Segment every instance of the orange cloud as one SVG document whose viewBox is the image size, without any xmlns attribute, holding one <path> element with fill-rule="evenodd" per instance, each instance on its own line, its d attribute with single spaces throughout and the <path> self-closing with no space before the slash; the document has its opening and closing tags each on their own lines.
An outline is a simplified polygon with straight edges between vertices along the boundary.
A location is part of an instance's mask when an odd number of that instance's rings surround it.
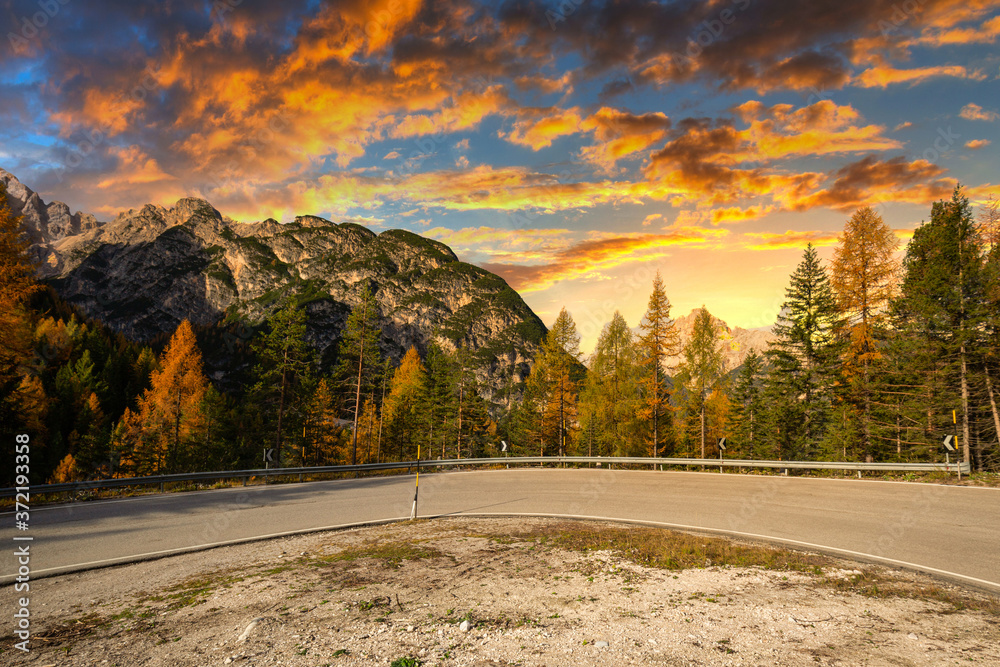
<svg viewBox="0 0 1000 667">
<path fill-rule="evenodd" d="M 715 209 L 710 212 L 711 218 L 712 225 L 744 222 L 744 221 L 757 219 L 766 215 L 774 210 L 775 206 L 752 206 L 747 208 L 733 207 Z"/>
<path fill-rule="evenodd" d="M 126 186 L 131 186 L 169 181 L 177 181 L 176 177 L 166 173 L 160 167 L 156 160 L 147 155 L 139 146 L 134 145 L 124 148 L 113 148 L 111 152 L 118 158 L 118 164 L 116 170 L 97 183 L 97 187 L 104 189 Z"/>
<path fill-rule="evenodd" d="M 607 107 L 603 107 L 582 122 L 582 129 L 593 132 L 598 144 L 581 148 L 580 154 L 583 159 L 596 165 L 608 172 L 612 169 L 618 160 L 646 149 L 664 139 L 670 126 L 670 120 L 664 113 L 650 113 L 637 115 Z"/>
<path fill-rule="evenodd" d="M 907 42 L 907 46 L 922 46 L 939 47 L 947 45 L 962 45 L 982 43 L 993 43 L 1000 34 L 1000 15 L 990 19 L 975 27 L 954 28 L 945 30 L 925 31 L 917 38 Z"/>
<path fill-rule="evenodd" d="M 980 106 L 973 103 L 969 103 L 962 108 L 960 112 L 960 117 L 969 120 L 977 120 L 991 122 L 997 120 L 1000 116 L 996 111 L 989 110 L 985 110 Z"/>
<path fill-rule="evenodd" d="M 907 161 L 902 157 L 882 161 L 870 156 L 837 170 L 833 175 L 835 179 L 831 186 L 801 195 L 789 202 L 789 209 L 800 211 L 822 206 L 844 211 L 849 211 L 876 201 L 886 201 L 925 204 L 948 195 L 955 188 L 956 180 L 949 178 L 940 178 L 946 170 L 925 160 Z"/>
<path fill-rule="evenodd" d="M 754 152 L 758 159 L 804 155 L 819 155 L 839 153 L 887 150 L 901 147 L 900 142 L 882 136 L 886 128 L 878 125 L 858 126 L 861 116 L 851 105 L 838 105 L 828 100 L 822 100 L 811 105 L 793 111 L 791 105 L 780 104 L 767 108 L 753 100 L 737 107 L 737 111 L 752 124 L 744 133 L 748 143 L 754 146 Z"/>
<path fill-rule="evenodd" d="M 965 147 L 971 150 L 977 150 L 985 147 L 991 144 L 991 140 L 981 139 L 977 139 L 975 140 L 971 140 L 965 143 Z"/>
<path fill-rule="evenodd" d="M 629 188 L 612 181 L 584 182 L 562 182 L 555 176 L 520 167 L 494 168 L 486 164 L 463 170 L 441 170 L 403 174 L 367 175 L 359 173 L 339 172 L 258 189 L 231 200 L 226 207 L 235 218 L 254 219 L 269 215 L 278 218 L 274 211 L 316 212 L 325 211 L 342 212 L 351 207 L 376 208 L 388 202 L 401 202 L 456 211 L 479 210 L 505 211 L 519 215 L 523 211 L 557 211 L 579 208 L 589 208 L 603 203 L 624 202 L 640 203 L 638 198 L 629 192 Z"/>
<path fill-rule="evenodd" d="M 529 147 L 536 151 L 551 145 L 553 141 L 561 137 L 578 133 L 581 129 L 582 119 L 577 109 L 561 110 L 552 108 L 543 110 L 536 110 L 531 113 L 532 117 L 517 121 L 510 133 L 500 135 L 512 143 Z"/>
<path fill-rule="evenodd" d="M 953 77 L 981 81 L 986 79 L 986 75 L 978 71 L 969 71 L 965 67 L 956 65 L 947 65 L 943 66 L 932 66 L 909 69 L 897 69 L 890 66 L 877 66 L 865 70 L 854 79 L 855 84 L 865 88 L 885 88 L 892 84 L 907 83 L 914 85 L 932 78 L 943 77 Z"/>
<path fill-rule="evenodd" d="M 491 255 L 504 255 L 515 251 L 523 261 L 548 256 L 554 249 L 566 247 L 570 242 L 566 237 L 572 233 L 569 229 L 525 229 L 513 227 L 507 228 L 482 227 L 470 227 L 454 230 L 442 227 L 436 227 L 428 230 L 425 235 L 440 241 L 456 250 L 474 251 Z"/>
<path fill-rule="evenodd" d="M 484 91 L 476 91 L 472 90 L 454 95 L 452 104 L 432 113 L 424 114 L 407 115 L 397 121 L 389 135 L 395 138 L 434 136 L 466 130 L 476 127 L 486 116 L 504 112 L 511 107 L 511 103 L 503 86 L 495 85 Z"/>
<path fill-rule="evenodd" d="M 829 246 L 838 244 L 838 235 L 834 233 L 818 231 L 804 231 L 788 230 L 782 233 L 745 233 L 743 236 L 758 240 L 747 243 L 746 248 L 754 250 L 800 249 L 805 248 L 807 244 L 811 243 L 815 246 Z"/>
<path fill-rule="evenodd" d="M 697 228 L 682 228 L 663 234 L 641 234 L 586 240 L 552 253 L 545 264 L 527 265 L 504 263 L 484 263 L 480 266 L 501 276 L 517 291 L 525 293 L 543 290 L 561 281 L 586 278 L 597 272 L 632 262 L 646 262 L 664 258 L 669 255 L 669 249 L 680 246 L 705 246 L 726 236 L 729 230 L 712 230 Z"/>
</svg>

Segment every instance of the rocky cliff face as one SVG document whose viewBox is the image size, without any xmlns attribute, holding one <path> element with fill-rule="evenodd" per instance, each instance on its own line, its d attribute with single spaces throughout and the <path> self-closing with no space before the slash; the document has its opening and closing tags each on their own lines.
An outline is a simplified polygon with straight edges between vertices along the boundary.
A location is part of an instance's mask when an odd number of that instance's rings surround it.
<svg viewBox="0 0 1000 667">
<path fill-rule="evenodd" d="M 85 313 L 140 341 L 171 331 L 185 318 L 201 326 L 236 320 L 255 326 L 290 300 L 306 308 L 309 340 L 327 360 L 335 349 L 351 308 L 359 302 L 364 284 L 370 286 L 379 310 L 383 352 L 398 360 L 412 344 L 423 353 L 433 339 L 448 350 L 460 345 L 474 352 L 488 395 L 512 369 L 516 377 L 525 377 L 546 327 L 506 282 L 489 271 L 461 262 L 446 245 L 399 229 L 376 234 L 361 226 L 304 215 L 285 225 L 274 220 L 241 224 L 223 216 L 205 200 L 181 199 L 171 209 L 151 205 L 125 212 L 105 224 L 86 214 L 70 214 L 64 203 L 46 204 L 8 173 L 1 171 L 14 211 L 20 213 L 41 263 L 40 273 L 62 297 L 81 308 Z"/>
<path fill-rule="evenodd" d="M 0 181 L 6 185 L 9 203 L 13 213 L 22 216 L 25 228 L 33 245 L 32 249 L 37 260 L 42 264 L 44 272 L 49 273 L 57 269 L 48 265 L 48 261 L 58 261 L 52 251 L 52 245 L 64 239 L 98 228 L 100 224 L 93 215 L 78 212 L 73 215 L 67 205 L 57 201 L 45 204 L 38 195 L 19 181 L 7 171 L 0 169 Z"/>
<path fill-rule="evenodd" d="M 721 319 L 712 316 L 715 324 L 719 329 L 722 349 L 726 372 L 732 371 L 742 365 L 747 354 L 753 349 L 759 354 L 763 354 L 769 343 L 775 338 L 769 328 L 745 329 L 738 327 L 731 327 Z M 698 309 L 694 309 L 687 315 L 676 319 L 676 325 L 680 336 L 681 346 L 686 345 L 691 338 Z M 668 365 L 672 367 L 676 366 L 684 360 L 679 356 L 668 359 Z"/>
</svg>

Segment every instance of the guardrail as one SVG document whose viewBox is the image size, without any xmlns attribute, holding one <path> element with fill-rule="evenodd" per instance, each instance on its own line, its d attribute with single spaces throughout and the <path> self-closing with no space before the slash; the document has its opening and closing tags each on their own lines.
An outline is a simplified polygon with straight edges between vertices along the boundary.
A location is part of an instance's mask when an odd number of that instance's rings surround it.
<svg viewBox="0 0 1000 667">
<path fill-rule="evenodd" d="M 36 494 L 72 492 L 159 484 L 162 490 L 169 483 L 211 480 L 242 479 L 245 484 L 253 477 L 298 476 L 302 479 L 306 475 L 356 473 L 390 470 L 468 466 L 551 464 L 559 465 L 593 463 L 604 465 L 710 467 L 832 470 L 884 472 L 959 472 L 967 475 L 971 469 L 970 463 L 880 463 L 720 459 L 631 457 L 550 456 L 546 457 L 505 457 L 462 459 L 436 459 L 368 464 L 201 472 L 37 485 L 31 486 L 31 493 Z M 16 488 L 2 488 L 0 497 L 12 497 L 16 495 Z"/>
</svg>

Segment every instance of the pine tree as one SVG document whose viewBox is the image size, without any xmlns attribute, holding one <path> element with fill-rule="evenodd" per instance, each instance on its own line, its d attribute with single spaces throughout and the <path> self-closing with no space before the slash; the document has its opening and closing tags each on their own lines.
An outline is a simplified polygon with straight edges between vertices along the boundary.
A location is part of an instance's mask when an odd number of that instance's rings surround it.
<svg viewBox="0 0 1000 667">
<path fill-rule="evenodd" d="M 678 380 L 684 384 L 689 396 L 687 414 L 698 413 L 698 440 L 700 444 L 701 458 L 706 458 L 706 420 L 707 402 L 709 395 L 715 391 L 717 383 L 722 379 L 725 370 L 723 357 L 720 345 L 719 329 L 709 311 L 703 305 L 696 315 L 691 337 L 683 349 L 683 359 L 678 375 Z"/>
<path fill-rule="evenodd" d="M 964 461 L 971 462 L 970 394 L 971 368 L 980 357 L 987 314 L 984 310 L 986 285 L 981 251 L 982 247 L 967 198 L 957 186 L 951 200 L 933 203 L 930 222 L 917 228 L 907 248 L 900 299 L 895 303 L 898 326 L 907 343 L 898 349 L 903 367 L 920 376 L 916 394 L 924 394 L 928 420 L 928 431 L 942 431 L 950 425 L 935 422 L 933 415 L 947 416 L 953 406 L 961 412 L 961 436 Z M 949 399 L 956 394 L 960 397 L 957 404 Z"/>
<path fill-rule="evenodd" d="M 760 454 L 755 445 L 759 441 L 761 428 L 760 422 L 763 405 L 762 390 L 761 386 L 764 372 L 762 357 L 752 348 L 745 358 L 732 392 L 732 409 L 729 416 L 729 429 L 733 436 L 733 443 L 738 450 L 738 458 L 754 458 Z"/>
<path fill-rule="evenodd" d="M 279 467 L 284 465 L 282 455 L 283 443 L 289 426 L 287 417 L 296 416 L 303 403 L 303 396 L 308 395 L 309 383 L 315 364 L 315 354 L 305 339 L 306 327 L 305 312 L 291 302 L 268 318 L 265 332 L 253 342 L 252 347 L 257 360 L 253 373 L 256 380 L 251 392 L 254 402 L 271 409 L 266 412 L 273 420 L 275 459 Z"/>
<path fill-rule="evenodd" d="M 651 457 L 661 456 L 662 444 L 670 426 L 670 397 L 666 387 L 666 359 L 680 353 L 680 339 L 674 321 L 670 316 L 671 305 L 666 295 L 662 279 L 658 271 L 653 282 L 653 290 L 649 299 L 647 310 L 640 324 L 640 344 L 646 369 L 642 376 L 645 402 L 640 414 L 649 424 Z"/>
<path fill-rule="evenodd" d="M 861 454 L 864 459 L 876 455 L 872 439 L 872 425 L 873 377 L 883 366 L 883 352 L 890 301 L 896 289 L 899 265 L 894 257 L 900 241 L 872 208 L 866 207 L 859 210 L 848 220 L 831 264 L 831 283 L 842 318 L 842 337 L 846 340 L 844 366 L 849 382 L 850 400 L 859 414 L 862 439 Z"/>
<path fill-rule="evenodd" d="M 364 395 L 368 394 L 376 382 L 377 371 L 381 368 L 381 356 L 378 345 L 380 331 L 377 321 L 377 306 L 367 281 L 362 286 L 358 304 L 351 310 L 339 348 L 340 364 L 337 375 L 349 389 L 350 394 L 349 407 L 352 413 L 353 426 L 352 430 L 351 461 L 352 465 L 357 464 L 357 440 Z"/>
<path fill-rule="evenodd" d="M 584 388 L 580 397 L 581 429 L 588 454 L 592 451 L 595 441 L 600 455 L 634 456 L 642 454 L 644 422 L 639 415 L 642 400 L 640 382 L 642 373 L 640 353 L 635 338 L 622 315 L 616 310 L 611 321 L 603 329 L 591 358 Z"/>
<path fill-rule="evenodd" d="M 579 348 L 580 338 L 571 315 L 563 307 L 555 322 L 544 340 L 540 354 L 529 380 L 532 396 L 528 399 L 537 404 L 538 414 L 538 436 L 541 443 L 547 440 L 558 445 L 558 456 L 565 456 L 567 439 L 570 427 L 575 424 L 578 386 L 580 380 L 579 361 L 581 354 Z"/>
<path fill-rule="evenodd" d="M 816 250 L 809 244 L 786 289 L 786 297 L 773 330 L 776 337 L 765 354 L 770 366 L 767 385 L 768 414 L 772 438 L 778 444 L 778 456 L 809 456 L 823 437 L 838 367 L 839 349 L 835 334 L 839 321 L 835 298 L 824 267 L 820 263 Z"/>
<path fill-rule="evenodd" d="M 441 459 L 446 458 L 446 444 L 450 442 L 448 425 L 457 411 L 457 402 L 454 397 L 453 390 L 457 383 L 452 380 L 454 375 L 452 360 L 436 342 L 432 341 L 428 347 L 426 359 L 425 396 L 425 407 L 423 412 L 427 434 L 426 440 L 428 455 L 432 452 L 437 452 L 439 446 Z"/>
<path fill-rule="evenodd" d="M 989 405 L 989 422 L 987 433 L 992 426 L 993 435 L 994 457 L 1000 457 L 1000 412 L 997 395 L 997 379 L 1000 368 L 1000 199 L 992 194 L 981 207 L 978 224 L 979 234 L 983 242 L 984 266 L 983 288 L 985 293 L 986 319 L 985 341 L 982 368 L 986 398 Z M 995 467 L 1000 461 L 994 460 Z"/>
<path fill-rule="evenodd" d="M 147 436 L 142 443 L 150 448 L 140 453 L 140 467 L 155 472 L 178 472 L 190 459 L 188 445 L 192 445 L 202 425 L 201 405 L 209 383 L 203 372 L 202 359 L 191 324 L 185 319 L 178 327 L 160 358 L 159 367 L 151 373 L 150 387 L 141 398 L 138 420 Z"/>
<path fill-rule="evenodd" d="M 308 465 L 345 465 L 349 460 L 344 433 L 338 422 L 334 395 L 326 378 L 322 378 L 318 381 L 307 410 L 306 434 L 309 450 L 307 457 Z"/>
</svg>

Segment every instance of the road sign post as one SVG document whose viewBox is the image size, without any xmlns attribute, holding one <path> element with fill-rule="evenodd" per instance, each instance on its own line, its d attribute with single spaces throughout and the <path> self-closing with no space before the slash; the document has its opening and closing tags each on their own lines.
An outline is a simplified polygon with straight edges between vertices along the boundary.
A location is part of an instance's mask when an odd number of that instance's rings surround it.
<svg viewBox="0 0 1000 667">
<path fill-rule="evenodd" d="M 269 464 L 274 461 L 273 456 L 274 452 L 274 448 L 265 448 L 264 451 L 263 458 L 265 465 L 265 470 L 269 470 Z M 268 477 L 265 473 L 265 483 L 267 485 Z"/>
<path fill-rule="evenodd" d="M 959 440 L 958 436 L 957 419 L 957 411 L 953 409 L 953 425 L 955 433 L 955 447 L 957 452 Z M 959 459 L 959 464 L 957 464 L 957 471 L 958 481 L 961 481 L 960 457 L 957 454 L 956 458 Z"/>
<path fill-rule="evenodd" d="M 957 452 L 957 436 L 950 434 L 945 436 L 943 443 L 943 445 L 946 451 L 946 470 L 950 470 L 950 452 Z M 961 481 L 961 465 L 959 461 L 956 465 L 958 476 L 958 480 Z"/>
<path fill-rule="evenodd" d="M 723 471 L 723 467 L 721 463 L 724 459 L 723 454 L 726 448 L 726 437 L 721 437 L 718 442 L 719 453 L 720 465 L 720 475 Z"/>
</svg>

